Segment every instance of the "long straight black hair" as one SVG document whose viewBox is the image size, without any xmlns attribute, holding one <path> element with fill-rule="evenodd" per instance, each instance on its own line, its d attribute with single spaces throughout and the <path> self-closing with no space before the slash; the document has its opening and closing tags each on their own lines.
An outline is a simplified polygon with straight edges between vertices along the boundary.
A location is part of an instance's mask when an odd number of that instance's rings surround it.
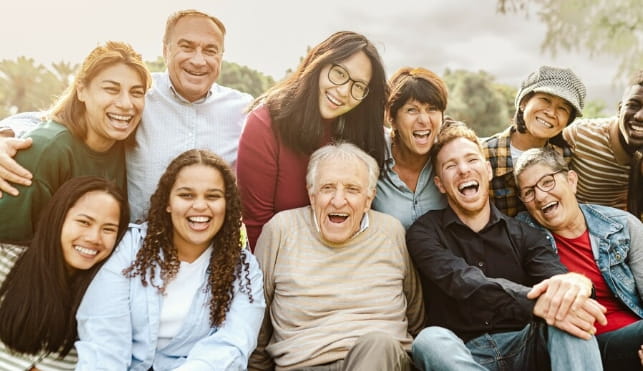
<svg viewBox="0 0 643 371">
<path fill-rule="evenodd" d="M 335 33 L 310 50 L 297 69 L 288 77 L 276 85 L 254 102 L 253 108 L 263 103 L 267 105 L 272 121 L 274 133 L 286 146 L 299 153 L 310 154 L 322 145 L 324 126 L 319 107 L 319 77 L 322 69 L 329 64 L 342 62 L 360 51 L 364 52 L 369 59 L 372 67 L 372 75 L 369 84 L 369 93 L 356 107 L 343 115 L 339 121 L 343 121 L 343 126 L 336 123 L 332 139 L 352 142 L 376 159 L 380 168 L 384 161 L 385 148 L 384 129 L 384 107 L 388 94 L 385 72 L 377 49 L 364 35 L 349 31 L 341 31 Z"/>
<path fill-rule="evenodd" d="M 70 351 L 77 338 L 75 314 L 84 293 L 91 280 L 102 264 L 98 263 L 88 270 L 79 270 L 70 275 L 66 267 L 61 244 L 61 231 L 68 212 L 82 196 L 92 191 L 102 191 L 112 196 L 120 205 L 120 217 L 116 244 L 120 241 L 126 229 L 129 218 L 129 208 L 124 194 L 116 185 L 102 178 L 93 176 L 75 177 L 62 185 L 53 196 L 42 212 L 33 238 L 6 277 L 0 288 L 0 340 L 10 349 L 19 353 L 36 354 L 44 351 L 58 353 L 64 356 Z"/>
</svg>

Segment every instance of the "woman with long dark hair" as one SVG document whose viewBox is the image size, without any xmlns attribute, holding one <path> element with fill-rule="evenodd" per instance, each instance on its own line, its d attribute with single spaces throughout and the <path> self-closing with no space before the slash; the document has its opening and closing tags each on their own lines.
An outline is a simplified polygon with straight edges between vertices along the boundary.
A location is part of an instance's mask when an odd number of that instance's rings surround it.
<svg viewBox="0 0 643 371">
<path fill-rule="evenodd" d="M 310 50 L 295 72 L 256 100 L 249 115 L 239 143 L 237 171 L 244 212 L 243 216 L 252 248 L 264 225 L 278 211 L 309 205 L 309 201 L 305 181 L 306 170 L 310 154 L 315 150 L 332 141 L 339 140 L 352 142 L 369 154 L 382 166 L 385 152 L 384 127 L 384 105 L 388 96 L 384 69 L 376 47 L 364 36 L 355 32 L 343 31 L 335 33 Z"/>
<path fill-rule="evenodd" d="M 80 340 L 76 345 L 79 356 L 78 370 L 134 370 L 202 369 L 245 369 L 249 357 L 255 346 L 265 307 L 261 273 L 254 257 L 242 247 L 241 226 L 241 208 L 234 175 L 229 167 L 220 157 L 206 150 L 190 150 L 181 154 L 170 163 L 151 198 L 147 224 L 131 226 L 112 258 L 104 265 L 88 289 L 77 313 Z"/>
<path fill-rule="evenodd" d="M 56 370 L 75 369 L 76 357 L 73 346 L 77 338 L 75 314 L 82 297 L 93 276 L 125 232 L 129 218 L 129 209 L 124 195 L 118 187 L 102 178 L 90 176 L 72 178 L 60 187 L 41 214 L 41 218 L 33 238 L 27 246 L 0 244 L 0 369 L 4 371 L 37 369 L 44 370 Z"/>
</svg>

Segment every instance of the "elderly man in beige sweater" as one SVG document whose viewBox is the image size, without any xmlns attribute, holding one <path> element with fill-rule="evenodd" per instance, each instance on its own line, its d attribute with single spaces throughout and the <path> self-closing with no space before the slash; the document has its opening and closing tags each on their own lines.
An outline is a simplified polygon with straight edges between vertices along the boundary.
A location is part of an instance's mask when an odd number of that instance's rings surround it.
<svg viewBox="0 0 643 371">
<path fill-rule="evenodd" d="M 314 152 L 309 163 L 306 179 L 311 206 L 280 212 L 265 225 L 257 243 L 255 253 L 264 273 L 264 289 L 267 305 L 257 349 L 250 359 L 249 370 L 304 370 L 308 371 L 361 370 L 409 370 L 413 362 L 408 354 L 414 336 L 423 327 L 424 309 L 420 284 L 407 252 L 405 244 L 405 231 L 400 222 L 392 216 L 370 210 L 379 171 L 375 160 L 351 143 L 340 143 L 325 146 Z"/>
</svg>

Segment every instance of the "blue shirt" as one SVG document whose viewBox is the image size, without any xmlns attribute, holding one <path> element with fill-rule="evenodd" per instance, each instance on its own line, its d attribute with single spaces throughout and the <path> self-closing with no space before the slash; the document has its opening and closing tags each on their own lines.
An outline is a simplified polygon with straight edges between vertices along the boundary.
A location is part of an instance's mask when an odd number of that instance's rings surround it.
<svg viewBox="0 0 643 371">
<path fill-rule="evenodd" d="M 430 210 L 444 209 L 447 205 L 445 196 L 439 192 L 433 180 L 435 174 L 430 160 L 428 160 L 420 173 L 415 192 L 410 190 L 393 169 L 395 165 L 395 160 L 392 155 L 391 148 L 391 140 L 389 135 L 387 135 L 388 158 L 387 157 L 379 179 L 377 183 L 377 191 L 372 204 L 373 209 L 396 217 L 403 225 L 407 230 L 415 220 Z"/>
<path fill-rule="evenodd" d="M 249 356 L 255 348 L 265 309 L 262 275 L 254 256 L 244 250 L 249 267 L 249 276 L 254 303 L 250 303 L 248 295 L 240 291 L 240 281 L 234 281 L 233 297 L 224 322 L 219 328 L 210 326 L 209 290 L 205 290 L 206 284 L 205 276 L 181 328 L 176 336 L 165 347 L 157 347 L 162 297 L 152 285 L 143 286 L 139 277 L 127 278 L 122 273 L 134 260 L 146 234 L 146 225 L 132 225 L 114 253 L 99 271 L 87 290 L 77 313 L 78 329 L 80 340 L 75 343 L 79 360 L 76 370 L 131 370 L 146 371 L 153 367 L 155 371 L 171 370 L 245 370 Z M 160 283 L 158 276 L 154 282 Z"/>
</svg>

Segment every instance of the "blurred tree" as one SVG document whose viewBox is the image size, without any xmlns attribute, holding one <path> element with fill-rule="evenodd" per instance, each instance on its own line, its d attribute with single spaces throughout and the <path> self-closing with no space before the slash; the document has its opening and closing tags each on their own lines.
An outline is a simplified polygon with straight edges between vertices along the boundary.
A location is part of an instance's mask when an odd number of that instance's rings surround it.
<svg viewBox="0 0 643 371">
<path fill-rule="evenodd" d="M 538 17 L 547 27 L 547 32 L 541 48 L 555 55 L 560 49 L 573 51 L 582 50 L 589 52 L 590 56 L 601 54 L 609 55 L 614 57 L 615 63 L 619 63 L 618 75 L 627 75 L 643 67 L 643 3 L 639 0 L 576 0 L 572 1 L 554 0 L 497 0 L 497 10 L 502 13 L 523 13 L 529 17 L 531 7 L 537 8 L 536 13 Z"/>
<path fill-rule="evenodd" d="M 586 102 L 583 110 L 583 114 L 582 118 L 600 118 L 615 114 L 615 112 L 605 112 L 606 106 L 605 102 L 601 100 L 594 100 Z"/>
<path fill-rule="evenodd" d="M 221 73 L 217 82 L 221 85 L 237 89 L 244 92 L 248 93 L 254 97 L 256 97 L 260 95 L 273 85 L 275 82 L 273 78 L 262 73 L 245 66 L 230 62 L 223 61 Z"/>
<path fill-rule="evenodd" d="M 448 69 L 442 74 L 449 90 L 449 101 L 446 113 L 455 119 L 466 122 L 480 137 L 486 137 L 502 130 L 508 126 L 514 111 L 513 102 L 516 90 L 508 86 L 496 83 L 491 75 L 484 71 L 474 72 L 463 70 L 452 71 Z"/>
<path fill-rule="evenodd" d="M 11 114 L 19 112 L 41 110 L 45 109 L 50 105 L 52 101 L 65 87 L 55 74 L 42 65 L 36 65 L 34 59 L 21 56 L 15 60 L 4 60 L 0 61 L 0 81 L 4 87 L 3 111 L 8 112 Z"/>
<path fill-rule="evenodd" d="M 146 64 L 150 72 L 161 72 L 165 70 L 166 68 L 165 62 L 163 57 L 162 56 L 158 56 L 155 61 L 145 61 Z"/>
</svg>

